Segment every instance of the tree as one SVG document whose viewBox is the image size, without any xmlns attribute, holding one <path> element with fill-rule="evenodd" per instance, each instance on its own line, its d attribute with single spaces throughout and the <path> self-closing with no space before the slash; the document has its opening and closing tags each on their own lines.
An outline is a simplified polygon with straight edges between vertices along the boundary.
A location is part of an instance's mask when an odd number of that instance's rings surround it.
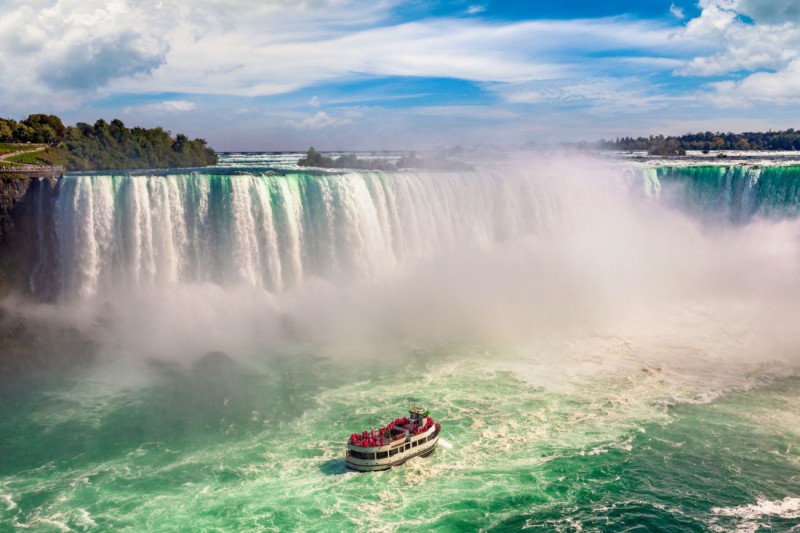
<svg viewBox="0 0 800 533">
<path fill-rule="evenodd" d="M 9 124 L 9 122 L 4 120 L 0 120 L 0 142 L 9 142 L 13 140 L 13 128 Z"/>
</svg>

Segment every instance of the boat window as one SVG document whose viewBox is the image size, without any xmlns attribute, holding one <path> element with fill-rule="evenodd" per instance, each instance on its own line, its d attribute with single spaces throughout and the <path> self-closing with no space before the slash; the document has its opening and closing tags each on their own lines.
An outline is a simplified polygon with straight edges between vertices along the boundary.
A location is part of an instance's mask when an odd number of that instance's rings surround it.
<svg viewBox="0 0 800 533">
<path fill-rule="evenodd" d="M 414 447 L 418 446 L 419 442 L 420 441 L 414 441 L 412 445 Z"/>
<path fill-rule="evenodd" d="M 367 454 L 358 451 L 354 451 L 352 449 L 349 453 L 351 457 L 358 459 L 362 459 L 362 460 L 367 458 L 366 456 Z"/>
<path fill-rule="evenodd" d="M 384 459 L 388 457 L 388 452 L 383 451 L 385 452 L 377 452 L 377 459 Z"/>
<path fill-rule="evenodd" d="M 390 450 L 389 455 L 392 456 L 397 454 L 399 450 L 400 449 L 396 448 Z"/>
<path fill-rule="evenodd" d="M 410 448 L 410 444 L 408 443 L 406 443 L 405 446 L 405 450 L 408 450 Z"/>
</svg>

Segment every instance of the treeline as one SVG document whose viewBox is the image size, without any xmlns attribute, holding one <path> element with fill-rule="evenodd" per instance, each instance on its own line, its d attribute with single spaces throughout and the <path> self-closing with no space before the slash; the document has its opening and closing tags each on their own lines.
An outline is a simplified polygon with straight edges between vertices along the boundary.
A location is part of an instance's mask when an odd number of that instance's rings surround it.
<svg viewBox="0 0 800 533">
<path fill-rule="evenodd" d="M 712 151 L 727 150 L 747 150 L 782 151 L 800 150 L 800 132 L 791 128 L 784 131 L 754 132 L 736 133 L 707 132 L 691 133 L 680 136 L 667 136 L 661 135 L 645 137 L 623 137 L 612 140 L 602 140 L 598 143 L 601 148 L 620 150 L 644 150 L 653 155 L 684 155 L 687 150 L 697 150 L 707 153 Z"/>
<path fill-rule="evenodd" d="M 384 159 L 361 159 L 353 154 L 345 154 L 334 159 L 323 155 L 312 146 L 306 154 L 306 156 L 298 161 L 298 166 L 325 168 L 348 169 L 373 170 L 395 170 L 396 168 L 394 164 Z"/>
<path fill-rule="evenodd" d="M 173 138 L 169 132 L 160 127 L 149 129 L 137 127 L 128 129 L 121 120 L 116 119 L 108 123 L 101 119 L 93 125 L 79 123 L 74 126 L 65 126 L 57 115 L 34 114 L 22 121 L 0 118 L 0 142 L 21 143 L 39 143 L 52 145 L 45 151 L 37 153 L 32 163 L 62 164 L 69 170 L 97 170 L 159 168 L 204 166 L 216 164 L 217 156 L 204 139 L 191 139 L 180 133 Z"/>
<path fill-rule="evenodd" d="M 379 158 L 360 158 L 353 154 L 344 154 L 336 158 L 323 155 L 312 146 L 303 158 L 297 161 L 299 166 L 310 167 L 344 169 L 373 170 L 390 171 L 411 168 L 444 171 L 474 170 L 472 166 L 462 162 L 448 159 L 444 157 L 434 158 L 421 158 L 413 154 L 404 155 L 394 162 Z"/>
</svg>

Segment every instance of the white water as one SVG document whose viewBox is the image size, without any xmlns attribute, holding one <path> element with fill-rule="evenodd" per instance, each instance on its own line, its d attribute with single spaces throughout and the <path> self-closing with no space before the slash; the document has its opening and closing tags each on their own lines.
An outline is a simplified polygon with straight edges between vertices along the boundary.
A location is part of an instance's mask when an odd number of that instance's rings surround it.
<svg viewBox="0 0 800 533">
<path fill-rule="evenodd" d="M 243 284 L 279 293 L 313 276 L 337 281 L 380 278 L 394 271 L 398 265 L 457 248 L 489 245 L 512 236 L 539 231 L 554 215 L 556 199 L 547 186 L 528 177 L 487 170 L 472 174 L 405 172 L 392 174 L 354 173 L 332 175 L 249 173 L 244 175 L 100 176 L 77 176 L 64 179 L 55 207 L 56 214 L 58 293 L 62 299 L 88 299 L 116 287 L 147 287 L 184 282 L 212 282 L 226 286 Z"/>
<path fill-rule="evenodd" d="M 553 382 L 573 350 L 560 344 L 615 337 L 632 348 L 636 355 L 585 366 L 593 372 L 612 368 L 662 364 L 664 343 L 682 342 L 706 353 L 705 368 L 718 358 L 735 367 L 743 361 L 795 361 L 793 323 L 800 298 L 800 223 L 796 220 L 756 220 L 744 226 L 708 226 L 659 200 L 663 192 L 655 170 L 622 168 L 618 164 L 577 157 L 510 161 L 460 173 L 400 172 L 312 173 L 288 169 L 283 157 L 273 168 L 269 156 L 255 163 L 245 156 L 223 160 L 223 165 L 204 174 L 157 176 L 69 176 L 55 199 L 53 228 L 55 249 L 41 239 L 40 266 L 34 270 L 32 286 L 58 296 L 56 306 L 18 306 L 39 318 L 74 323 L 104 347 L 104 353 L 121 352 L 147 358 L 196 357 L 216 348 L 234 356 L 311 344 L 317 353 L 389 353 L 393 345 L 429 346 L 445 343 L 496 343 L 502 346 L 532 346 L 537 365 L 544 359 Z M 701 372 L 682 354 L 687 379 Z M 530 374 L 524 363 L 511 365 L 522 375 Z"/>
<path fill-rule="evenodd" d="M 757 389 L 800 371 L 797 317 L 800 310 L 800 220 L 749 218 L 743 224 L 708 224 L 663 201 L 667 192 L 655 170 L 635 171 L 607 163 L 574 158 L 519 161 L 467 173 L 275 173 L 267 165 L 214 169 L 205 175 L 70 177 L 58 193 L 53 228 L 57 250 L 40 240 L 43 260 L 36 271 L 56 274 L 58 300 L 52 304 L 5 303 L 36 321 L 58 321 L 79 327 L 113 363 L 93 365 L 75 385 L 37 395 L 49 400 L 24 416 L 34 438 L 16 440 L 17 460 L 28 461 L 28 443 L 70 441 L 77 426 L 91 449 L 102 435 L 121 455 L 96 454 L 85 467 L 23 472 L 14 486 L 0 486 L 0 510 L 22 527 L 102 528 L 132 518 L 143 527 L 162 521 L 192 528 L 282 525 L 280 511 L 312 508 L 316 514 L 288 516 L 294 525 L 345 524 L 374 528 L 397 522 L 418 529 L 462 503 L 492 528 L 510 515 L 534 513 L 531 524 L 554 502 L 574 527 L 580 527 L 579 500 L 590 500 L 593 524 L 609 523 L 609 502 L 643 497 L 662 507 L 658 492 L 672 491 L 696 511 L 697 493 L 683 493 L 697 475 L 710 478 L 709 486 L 732 487 L 733 497 L 709 499 L 701 515 L 709 527 L 750 527 L 796 517 L 796 493 L 780 487 L 762 497 L 758 479 L 779 480 L 798 427 L 795 393 L 767 393 L 761 407 L 718 409 L 732 390 Z M 449 433 L 436 457 L 371 480 L 321 473 L 320 465 L 338 460 L 349 426 L 371 423 L 417 397 L 441 414 Z M 611 501 L 585 497 L 587 475 L 605 461 L 621 461 L 618 472 L 632 481 L 622 491 L 613 471 L 591 490 L 615 495 Z M 702 416 L 689 433 L 668 427 L 683 416 L 671 406 L 689 404 L 721 424 L 708 429 Z M 762 474 L 769 461 L 751 465 L 754 482 L 731 479 L 756 447 L 764 456 L 777 450 L 774 473 Z M 489 514 L 475 503 L 504 497 L 509 489 L 518 496 L 541 490 L 543 503 L 508 503 Z M 764 435 L 781 434 L 776 446 L 740 440 L 749 418 Z M 557 495 L 566 477 L 558 458 L 571 457 L 587 467 L 566 480 L 579 488 Z M 223 350 L 236 361 L 227 366 L 194 364 L 210 350 Z M 197 430 L 197 443 L 183 449 L 168 433 Z M 216 470 L 227 465 L 243 476 L 234 482 L 214 480 Z M 166 489 L 187 464 L 193 481 Z M 626 458 L 635 456 L 658 467 L 645 473 Z M 58 500 L 41 504 L 29 495 L 48 491 Z M 117 444 L 120 429 L 139 423 L 124 443 Z M 667 439 L 671 451 L 639 452 Z M 229 510 L 244 500 L 249 507 L 232 517 Z M 668 457 L 698 459 L 682 467 Z M 144 479 L 142 494 L 130 489 Z M 431 489 L 444 497 L 424 499 Z"/>
</svg>

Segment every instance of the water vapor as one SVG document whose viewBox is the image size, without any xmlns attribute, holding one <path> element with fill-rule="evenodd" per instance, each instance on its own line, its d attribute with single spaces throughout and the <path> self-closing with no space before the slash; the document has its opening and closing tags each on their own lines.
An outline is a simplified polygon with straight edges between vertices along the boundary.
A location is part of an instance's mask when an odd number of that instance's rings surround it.
<svg viewBox="0 0 800 533">
<path fill-rule="evenodd" d="M 765 365 L 796 370 L 800 362 L 800 344 L 793 319 L 800 310 L 800 220 L 757 218 L 746 224 L 712 224 L 656 196 L 647 172 L 590 157 L 535 156 L 480 166 L 475 173 L 444 174 L 409 172 L 395 174 L 194 176 L 69 178 L 58 199 L 61 267 L 56 276 L 62 290 L 55 304 L 33 304 L 11 299 L 3 304 L 28 317 L 55 317 L 73 324 L 100 346 L 102 357 L 191 361 L 210 350 L 221 350 L 240 361 L 303 350 L 331 357 L 383 359 L 425 346 L 488 346 L 522 360 L 572 368 L 596 355 L 594 369 L 674 366 L 701 372 L 745 374 Z M 625 357 L 607 349 L 608 338 L 627 346 Z"/>
</svg>

